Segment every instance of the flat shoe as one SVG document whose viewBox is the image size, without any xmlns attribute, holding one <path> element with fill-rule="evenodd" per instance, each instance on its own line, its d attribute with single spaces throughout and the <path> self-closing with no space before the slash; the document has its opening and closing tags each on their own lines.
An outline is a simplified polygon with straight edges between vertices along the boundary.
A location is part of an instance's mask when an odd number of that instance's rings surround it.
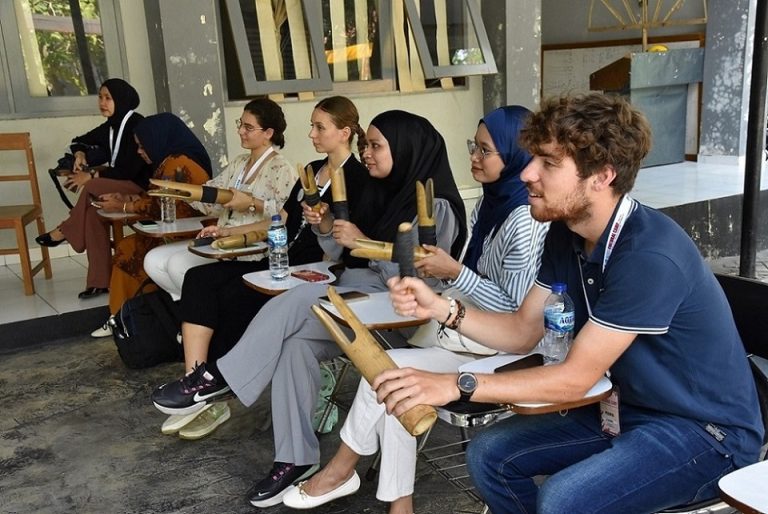
<svg viewBox="0 0 768 514">
<path fill-rule="evenodd" d="M 47 247 L 55 247 L 63 243 L 67 239 L 53 240 L 49 232 L 36 237 L 35 240 L 39 245 Z"/>
<path fill-rule="evenodd" d="M 87 299 L 95 297 L 109 292 L 108 288 L 89 287 L 83 291 L 78 294 L 78 298 L 83 299 Z"/>
<path fill-rule="evenodd" d="M 345 496 L 353 494 L 359 490 L 360 486 L 360 479 L 355 470 L 352 476 L 345 482 L 336 488 L 320 496 L 311 496 L 304 492 L 302 488 L 304 481 L 288 490 L 283 497 L 283 504 L 291 508 L 298 509 L 311 509 Z"/>
</svg>

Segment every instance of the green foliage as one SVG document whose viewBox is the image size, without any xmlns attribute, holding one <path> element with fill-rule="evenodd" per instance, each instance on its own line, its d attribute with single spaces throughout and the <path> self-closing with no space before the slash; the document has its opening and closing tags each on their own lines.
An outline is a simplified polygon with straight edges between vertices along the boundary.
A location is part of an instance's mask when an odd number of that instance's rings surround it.
<svg viewBox="0 0 768 514">
<path fill-rule="evenodd" d="M 72 21 L 69 0 L 28 0 L 33 14 L 45 16 L 54 22 L 59 22 L 61 30 L 40 30 L 36 28 L 35 33 L 41 58 L 49 96 L 79 96 L 89 94 L 83 74 L 82 64 L 74 32 L 72 32 Z M 97 85 L 108 77 L 104 43 L 99 22 L 98 34 L 86 32 L 88 51 L 95 80 Z M 87 25 L 89 21 L 100 22 L 98 0 L 79 0 L 83 20 Z"/>
</svg>

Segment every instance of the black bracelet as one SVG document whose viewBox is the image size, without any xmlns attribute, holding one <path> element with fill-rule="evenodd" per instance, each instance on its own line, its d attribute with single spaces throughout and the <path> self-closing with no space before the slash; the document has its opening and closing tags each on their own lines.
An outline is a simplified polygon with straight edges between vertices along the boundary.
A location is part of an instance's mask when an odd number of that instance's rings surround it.
<svg viewBox="0 0 768 514">
<path fill-rule="evenodd" d="M 456 302 L 458 305 L 458 311 L 455 318 L 451 324 L 446 326 L 449 328 L 457 332 L 466 313 L 466 310 L 464 306 L 461 302 L 457 300 Z"/>
<path fill-rule="evenodd" d="M 456 309 L 457 300 L 450 297 L 446 297 L 449 301 L 449 312 L 445 320 L 441 323 L 439 325 L 437 333 L 438 339 L 444 335 L 447 323 L 453 315 Z"/>
</svg>

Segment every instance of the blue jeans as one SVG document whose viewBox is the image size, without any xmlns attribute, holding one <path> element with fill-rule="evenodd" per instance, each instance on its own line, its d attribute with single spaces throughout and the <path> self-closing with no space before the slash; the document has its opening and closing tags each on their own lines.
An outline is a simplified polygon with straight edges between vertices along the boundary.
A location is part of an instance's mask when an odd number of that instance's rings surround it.
<svg viewBox="0 0 768 514">
<path fill-rule="evenodd" d="M 467 452 L 467 463 L 472 480 L 493 514 L 516 513 L 520 512 L 548 514 L 600 512 L 605 513 L 655 512 L 662 509 L 717 497 L 717 480 L 734 468 L 731 458 L 718 452 L 695 428 L 692 421 L 672 416 L 622 407 L 620 416 L 622 434 L 614 438 L 601 432 L 597 405 L 569 411 L 564 417 L 558 413 L 536 416 L 513 416 L 484 430 L 470 442 Z M 550 476 L 540 488 L 535 484 L 533 476 Z"/>
</svg>

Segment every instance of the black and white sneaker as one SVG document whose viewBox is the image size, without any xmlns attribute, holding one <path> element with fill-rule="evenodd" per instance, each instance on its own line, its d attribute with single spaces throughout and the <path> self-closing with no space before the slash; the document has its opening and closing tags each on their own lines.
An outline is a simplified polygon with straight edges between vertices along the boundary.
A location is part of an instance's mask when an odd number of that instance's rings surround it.
<svg viewBox="0 0 768 514">
<path fill-rule="evenodd" d="M 308 478 L 319 470 L 319 464 L 296 466 L 290 463 L 275 462 L 272 468 L 267 476 L 257 483 L 248 491 L 248 500 L 252 506 L 262 508 L 272 506 L 281 503 L 283 497 L 290 487 L 300 481 Z"/>
<path fill-rule="evenodd" d="M 218 380 L 205 369 L 205 362 L 194 367 L 192 372 L 178 380 L 164 384 L 155 389 L 151 396 L 154 406 L 163 413 L 170 415 L 182 415 L 194 413 L 204 408 L 207 403 L 220 399 L 230 391 L 230 387 L 222 380 Z"/>
</svg>

